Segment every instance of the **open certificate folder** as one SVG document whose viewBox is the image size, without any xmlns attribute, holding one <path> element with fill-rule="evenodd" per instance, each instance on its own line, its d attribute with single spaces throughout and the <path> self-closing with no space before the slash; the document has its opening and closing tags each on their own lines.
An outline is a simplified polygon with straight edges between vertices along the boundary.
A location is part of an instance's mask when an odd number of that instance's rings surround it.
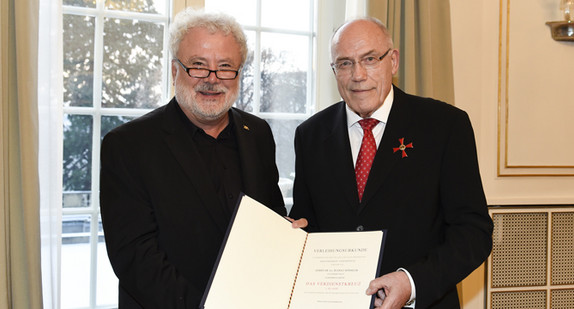
<svg viewBox="0 0 574 309">
<path fill-rule="evenodd" d="M 260 308 L 273 309 L 327 309 L 372 308 L 373 298 L 365 294 L 369 282 L 377 276 L 386 234 L 382 231 L 322 233 L 308 233 L 301 229 L 293 229 L 290 222 L 263 205 L 247 196 L 243 196 L 236 210 L 230 229 L 202 301 L 201 308 L 210 309 L 232 308 L 237 309 L 256 309 Z"/>
</svg>

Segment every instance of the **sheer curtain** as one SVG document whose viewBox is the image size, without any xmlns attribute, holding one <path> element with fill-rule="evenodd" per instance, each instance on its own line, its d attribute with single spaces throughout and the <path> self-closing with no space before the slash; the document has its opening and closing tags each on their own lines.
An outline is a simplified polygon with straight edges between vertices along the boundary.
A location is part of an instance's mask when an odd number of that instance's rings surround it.
<svg viewBox="0 0 574 309">
<path fill-rule="evenodd" d="M 454 105 L 454 91 L 450 15 L 450 1 L 443 0 L 369 0 L 367 10 L 368 14 L 377 18 L 386 24 L 401 55 L 399 71 L 396 77 L 395 84 L 409 93 L 436 98 Z"/>
<path fill-rule="evenodd" d="M 1 78 L 0 82 L 1 92 L 0 126 L 2 135 L 0 139 L 0 184 L 1 188 L 0 209 L 0 308 L 42 308 L 42 297 L 40 273 L 39 188 L 37 167 L 38 149 L 37 71 L 38 63 L 37 57 L 38 27 L 38 0 L 2 0 L 0 13 L 1 27 L 0 39 L 2 48 L 0 52 Z"/>
<path fill-rule="evenodd" d="M 42 277 L 44 309 L 60 309 L 60 257 L 61 241 L 62 175 L 63 142 L 62 133 L 62 114 L 63 69 L 62 22 L 62 1 L 40 0 L 40 18 L 39 63 L 41 64 L 38 68 L 39 83 L 38 87 L 39 125 L 40 140 L 39 145 L 40 202 L 42 269 Z"/>
</svg>

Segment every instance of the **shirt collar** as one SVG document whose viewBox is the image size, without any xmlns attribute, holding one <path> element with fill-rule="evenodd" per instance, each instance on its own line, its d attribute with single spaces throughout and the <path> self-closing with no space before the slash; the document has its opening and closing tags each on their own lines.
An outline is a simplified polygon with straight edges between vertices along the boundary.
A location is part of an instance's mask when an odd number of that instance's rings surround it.
<svg viewBox="0 0 574 309">
<path fill-rule="evenodd" d="M 198 127 L 189 120 L 179 105 L 180 104 L 176 104 L 177 108 L 181 117 L 182 121 L 188 130 L 188 131 L 192 137 L 199 133 L 209 136 L 205 132 L 204 130 Z M 233 114 L 231 108 L 228 112 L 229 122 L 222 132 L 219 134 L 218 139 L 223 138 L 227 138 L 231 137 L 234 133 L 234 127 Z"/>
<path fill-rule="evenodd" d="M 385 124 L 387 122 L 394 99 L 394 90 L 392 86 L 389 92 L 382 105 L 372 114 L 370 118 L 376 119 Z M 356 124 L 358 125 L 358 121 L 362 119 L 362 118 L 349 108 L 349 107 L 346 103 L 347 124 L 349 128 Z"/>
</svg>

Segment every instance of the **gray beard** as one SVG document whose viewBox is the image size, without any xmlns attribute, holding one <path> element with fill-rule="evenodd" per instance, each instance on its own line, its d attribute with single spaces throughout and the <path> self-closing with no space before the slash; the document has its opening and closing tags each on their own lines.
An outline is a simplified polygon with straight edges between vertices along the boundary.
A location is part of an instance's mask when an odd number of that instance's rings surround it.
<svg viewBox="0 0 574 309">
<path fill-rule="evenodd" d="M 220 119 L 232 106 L 238 97 L 238 90 L 230 94 L 227 101 L 220 105 L 216 105 L 209 102 L 202 104 L 196 101 L 190 88 L 186 87 L 178 87 L 177 82 L 175 85 L 175 96 L 181 107 L 192 113 L 196 117 L 207 121 Z M 214 91 L 220 91 L 227 94 L 229 90 L 219 85 L 203 83 L 197 85 L 194 89 L 196 92 L 209 90 Z"/>
</svg>

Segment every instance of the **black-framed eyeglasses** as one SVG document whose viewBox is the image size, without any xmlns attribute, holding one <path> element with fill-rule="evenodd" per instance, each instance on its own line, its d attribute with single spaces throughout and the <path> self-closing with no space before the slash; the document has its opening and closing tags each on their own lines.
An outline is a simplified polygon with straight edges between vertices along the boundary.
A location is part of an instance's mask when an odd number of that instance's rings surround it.
<svg viewBox="0 0 574 309">
<path fill-rule="evenodd" d="M 221 80 L 231 80 L 235 79 L 238 75 L 239 70 L 212 70 L 204 68 L 194 68 L 186 67 L 178 58 L 174 59 L 178 62 L 190 77 L 199 78 L 205 78 L 209 77 L 211 73 L 215 73 L 216 77 Z"/>
<path fill-rule="evenodd" d="M 355 66 L 357 62 L 353 60 L 349 59 L 344 59 L 331 64 L 332 68 L 336 74 L 347 74 L 351 72 Z M 379 57 L 371 56 L 367 56 L 359 60 L 362 67 L 368 70 L 372 69 L 384 59 L 387 54 L 393 49 L 389 48 L 384 54 Z"/>
</svg>

